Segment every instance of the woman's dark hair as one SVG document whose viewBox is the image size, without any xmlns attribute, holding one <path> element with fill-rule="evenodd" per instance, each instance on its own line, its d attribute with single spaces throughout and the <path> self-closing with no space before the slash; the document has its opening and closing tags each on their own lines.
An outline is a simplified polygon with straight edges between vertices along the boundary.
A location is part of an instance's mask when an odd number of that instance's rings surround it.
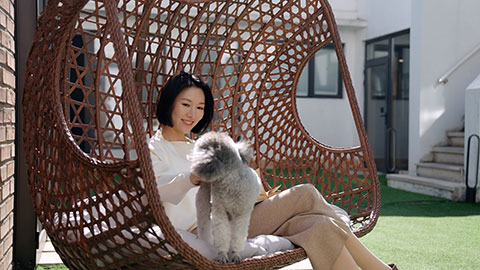
<svg viewBox="0 0 480 270">
<path fill-rule="evenodd" d="M 214 110 L 214 101 L 210 87 L 197 76 L 182 70 L 179 74 L 171 78 L 162 89 L 156 111 L 157 118 L 161 125 L 173 126 L 171 118 L 171 114 L 176 97 L 185 89 L 191 87 L 197 87 L 201 89 L 205 96 L 205 100 L 204 113 L 203 117 L 192 130 L 193 133 L 201 133 L 207 128 L 212 119 Z"/>
</svg>

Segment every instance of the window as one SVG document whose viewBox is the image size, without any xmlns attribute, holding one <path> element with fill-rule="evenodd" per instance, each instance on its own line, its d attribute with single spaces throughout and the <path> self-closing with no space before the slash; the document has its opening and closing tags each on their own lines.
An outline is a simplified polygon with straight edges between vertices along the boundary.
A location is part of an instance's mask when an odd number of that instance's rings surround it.
<svg viewBox="0 0 480 270">
<path fill-rule="evenodd" d="M 297 97 L 308 97 L 331 98 L 342 98 L 343 86 L 342 78 L 337 58 L 333 44 L 331 43 L 317 52 L 309 61 L 302 72 L 297 87 Z"/>
<path fill-rule="evenodd" d="M 37 18 L 37 20 L 43 10 L 47 3 L 47 0 L 37 0 L 36 2 Z"/>
</svg>

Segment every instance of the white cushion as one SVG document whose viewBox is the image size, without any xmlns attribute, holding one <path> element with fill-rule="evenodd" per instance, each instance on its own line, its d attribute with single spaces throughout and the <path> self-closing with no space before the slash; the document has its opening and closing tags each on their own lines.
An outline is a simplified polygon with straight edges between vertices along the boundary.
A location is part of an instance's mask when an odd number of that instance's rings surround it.
<svg viewBox="0 0 480 270">
<path fill-rule="evenodd" d="M 66 230 L 66 234 L 61 236 L 69 243 L 74 243 L 83 238 L 87 238 L 97 237 L 103 233 L 107 233 L 110 228 L 112 229 L 124 224 L 124 215 L 129 218 L 137 212 L 141 211 L 142 207 L 138 202 L 134 202 L 130 207 L 125 205 L 123 209 L 119 208 L 128 198 L 125 192 L 120 191 L 118 195 L 114 194 L 107 199 L 92 207 L 88 204 L 95 202 L 101 196 L 84 199 L 77 204 L 77 210 L 66 213 L 55 213 L 54 220 L 56 227 L 71 228 Z M 144 252 L 144 248 L 148 249 L 160 243 L 158 238 L 165 239 L 159 226 L 153 226 L 140 237 L 141 230 L 136 226 L 132 226 L 129 230 L 122 230 L 120 235 L 116 235 L 104 244 L 100 243 L 96 246 L 90 247 L 93 254 L 99 253 L 99 249 L 105 250 L 109 249 L 113 249 L 120 245 L 125 246 L 121 250 L 122 254 L 117 256 L 132 256 L 134 252 L 140 254 Z M 293 244 L 285 238 L 271 235 L 260 235 L 254 238 L 248 239 L 245 243 L 245 247 L 241 254 L 242 259 L 256 257 L 278 252 L 294 248 Z M 176 230 L 185 242 L 205 257 L 211 260 L 215 259 L 217 255 L 215 247 L 206 241 L 200 239 L 194 234 L 184 230 Z M 93 220 L 98 220 L 101 215 L 106 215 L 113 212 L 113 205 L 122 211 L 117 210 L 115 219 L 111 217 L 99 224 L 91 222 Z M 156 255 L 163 256 L 168 255 L 168 252 L 159 248 Z M 104 267 L 105 263 L 102 260 L 94 259 L 98 267 Z M 147 199 L 143 195 L 140 201 L 141 205 L 147 205 Z M 80 235 L 81 231 L 72 229 L 79 227 L 83 222 L 83 235 Z M 171 252 L 175 252 L 175 250 L 167 245 L 167 249 Z M 104 260 L 113 262 L 111 258 L 103 258 Z M 135 238 L 132 234 L 136 234 Z"/>
</svg>

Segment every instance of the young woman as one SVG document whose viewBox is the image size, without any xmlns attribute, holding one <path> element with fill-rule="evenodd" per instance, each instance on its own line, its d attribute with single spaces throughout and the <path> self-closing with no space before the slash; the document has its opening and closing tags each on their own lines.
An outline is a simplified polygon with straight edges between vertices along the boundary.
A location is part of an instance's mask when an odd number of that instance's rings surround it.
<svg viewBox="0 0 480 270">
<path fill-rule="evenodd" d="M 194 142 L 185 136 L 189 133 L 200 133 L 206 129 L 213 116 L 214 103 L 210 88 L 196 76 L 183 71 L 169 80 L 162 90 L 157 108 L 157 116 L 161 127 L 150 140 L 149 145 L 158 188 L 166 212 L 175 228 L 190 231 L 194 230 L 196 226 L 195 196 L 199 183 L 203 180 L 190 172 L 190 163 L 185 156 L 191 152 Z M 348 224 L 348 216 L 346 212 L 327 203 L 323 197 L 313 185 L 306 184 L 293 187 L 263 201 L 255 206 L 251 219 L 249 230 L 249 238 L 260 234 L 275 235 L 285 237 L 295 244 L 304 248 L 311 262 L 314 269 L 329 269 L 338 270 L 361 269 L 375 270 L 386 269 L 396 269 L 385 264 L 367 249 L 350 230 Z"/>
</svg>

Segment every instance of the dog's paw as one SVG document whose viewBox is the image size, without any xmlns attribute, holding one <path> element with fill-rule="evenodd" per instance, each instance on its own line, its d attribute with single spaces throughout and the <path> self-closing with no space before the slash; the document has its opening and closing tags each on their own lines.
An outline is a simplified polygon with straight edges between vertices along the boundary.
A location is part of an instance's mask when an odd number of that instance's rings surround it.
<svg viewBox="0 0 480 270">
<path fill-rule="evenodd" d="M 216 259 L 214 260 L 221 263 L 225 263 L 229 262 L 227 253 L 225 252 L 218 252 L 218 255 Z"/>
<path fill-rule="evenodd" d="M 232 261 L 236 263 L 240 263 L 242 260 L 242 259 L 239 253 L 238 252 L 234 252 L 233 251 L 232 256 L 231 262 Z"/>
</svg>

